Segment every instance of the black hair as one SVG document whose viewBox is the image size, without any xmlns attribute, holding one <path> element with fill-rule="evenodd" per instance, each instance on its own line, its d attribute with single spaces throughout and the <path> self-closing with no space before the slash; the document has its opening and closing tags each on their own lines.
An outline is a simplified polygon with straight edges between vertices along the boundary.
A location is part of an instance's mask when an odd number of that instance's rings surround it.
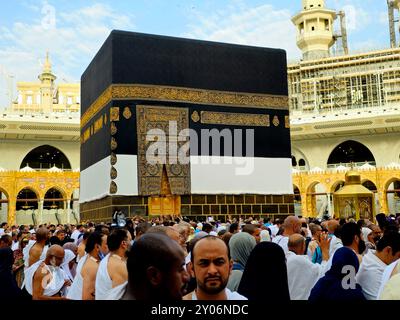
<svg viewBox="0 0 400 320">
<path fill-rule="evenodd" d="M 229 232 L 232 233 L 234 233 L 237 229 L 239 225 L 239 224 L 235 222 L 231 224 L 229 228 Z"/>
<path fill-rule="evenodd" d="M 85 232 L 84 233 L 82 237 L 83 240 L 87 240 L 91 233 L 92 232 L 87 231 Z"/>
<path fill-rule="evenodd" d="M 209 235 L 204 237 L 196 239 L 197 240 L 193 243 L 191 251 L 191 261 L 193 264 L 194 260 L 194 250 L 198 242 L 202 241 L 203 240 L 220 240 L 224 243 L 227 250 L 228 260 L 232 259 L 231 258 L 230 251 L 230 249 L 226 242 L 217 237 Z"/>
<path fill-rule="evenodd" d="M 8 224 L 6 222 L 2 222 L 4 223 L 1 223 L 1 228 L 2 228 Z"/>
<path fill-rule="evenodd" d="M 114 229 L 107 238 L 107 244 L 110 251 L 116 251 L 120 246 L 122 242 L 127 240 L 128 238 L 127 230 L 123 229 Z"/>
<path fill-rule="evenodd" d="M 394 255 L 398 252 L 400 251 L 400 235 L 397 231 L 393 230 L 392 230 L 385 232 L 382 238 L 377 242 L 376 247 L 378 252 L 382 251 L 384 248 L 390 246 L 392 249 L 392 254 Z"/>
<path fill-rule="evenodd" d="M 139 233 L 144 234 L 145 234 L 152 225 L 150 223 L 146 222 L 143 222 L 139 223 L 135 229 L 136 237 Z"/>
<path fill-rule="evenodd" d="M 258 230 L 258 226 L 253 224 L 245 224 L 242 229 L 242 232 L 245 232 L 251 234 L 249 235 L 253 235 L 256 230 L 257 228 Z"/>
<path fill-rule="evenodd" d="M 202 232 L 203 231 L 207 233 L 211 232 L 213 229 L 212 225 L 208 223 L 207 223 L 203 224 Z"/>
<path fill-rule="evenodd" d="M 353 243 L 355 235 L 356 236 L 361 237 L 361 229 L 357 224 L 353 222 L 351 222 L 344 224 L 341 228 L 340 235 L 341 233 L 341 239 L 344 247 L 345 246 L 349 246 Z"/>
<path fill-rule="evenodd" d="M 91 233 L 88 238 L 86 244 L 85 251 L 88 253 L 92 252 L 94 249 L 96 244 L 100 245 L 101 247 L 102 243 L 102 240 L 103 234 L 95 231 L 96 232 Z"/>
</svg>

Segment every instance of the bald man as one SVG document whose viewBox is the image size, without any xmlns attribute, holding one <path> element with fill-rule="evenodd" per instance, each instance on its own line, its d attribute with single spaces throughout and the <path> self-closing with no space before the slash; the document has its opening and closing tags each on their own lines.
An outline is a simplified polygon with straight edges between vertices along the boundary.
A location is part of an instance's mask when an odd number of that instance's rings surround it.
<svg viewBox="0 0 400 320">
<path fill-rule="evenodd" d="M 48 250 L 44 261 L 38 261 L 31 266 L 30 271 L 26 275 L 26 289 L 28 293 L 32 295 L 32 300 L 66 300 L 66 298 L 61 296 L 61 292 L 64 287 L 71 285 L 70 281 L 66 280 L 66 275 L 60 267 L 64 259 L 65 251 L 60 245 L 54 245 L 48 249 Z"/>
<path fill-rule="evenodd" d="M 291 300 L 307 300 L 310 294 L 312 289 L 320 277 L 324 274 L 325 266 L 329 258 L 329 248 L 331 240 L 326 234 L 322 234 L 318 243 L 321 249 L 323 260 L 322 264 L 315 264 L 310 261 L 307 255 L 304 255 L 306 244 L 306 240 L 301 234 L 292 234 L 288 239 L 288 251 L 286 255 L 289 291 Z"/>
<path fill-rule="evenodd" d="M 326 227 L 328 231 L 328 237 L 332 238 L 331 239 L 331 242 L 329 252 L 329 254 L 332 258 L 337 249 L 343 247 L 342 241 L 337 237 L 336 237 L 335 233 L 338 229 L 340 226 L 339 221 L 333 219 L 328 221 Z"/>
<path fill-rule="evenodd" d="M 26 246 L 23 251 L 25 266 L 27 268 L 31 266 L 35 263 L 40 260 L 44 260 L 46 256 L 46 254 L 48 247 L 46 246 L 46 242 L 49 238 L 50 234 L 48 229 L 44 227 L 40 228 L 36 231 L 36 242 L 35 242 L 31 245 Z"/>
<path fill-rule="evenodd" d="M 288 240 L 291 235 L 296 234 L 300 234 L 301 230 L 302 224 L 299 218 L 295 216 L 288 216 L 284 221 L 284 222 L 282 226 L 284 230 L 282 234 L 282 235 L 277 236 L 271 241 L 281 246 L 285 253 L 285 255 L 288 251 Z"/>
</svg>

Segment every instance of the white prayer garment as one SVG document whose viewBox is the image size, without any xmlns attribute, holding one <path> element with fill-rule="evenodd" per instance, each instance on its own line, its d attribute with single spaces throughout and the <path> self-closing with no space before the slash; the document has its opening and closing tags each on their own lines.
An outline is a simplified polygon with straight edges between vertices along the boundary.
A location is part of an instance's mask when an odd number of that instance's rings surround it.
<svg viewBox="0 0 400 320">
<path fill-rule="evenodd" d="M 315 264 L 310 261 L 307 255 L 297 255 L 290 251 L 286 255 L 287 264 L 287 268 L 289 291 L 291 300 L 308 300 L 310 294 L 312 289 L 318 280 L 324 273 L 325 266 L 327 262 L 323 260 L 322 264 Z"/>
<path fill-rule="evenodd" d="M 63 270 L 59 267 L 54 268 L 49 266 L 45 265 L 44 269 L 45 268 L 49 274 L 51 278 L 50 282 L 45 286 L 43 294 L 46 296 L 51 297 L 59 293 L 65 284 L 65 280 L 66 276 Z M 28 293 L 32 296 L 33 290 L 33 279 L 36 272 L 43 262 L 44 261 L 38 261 L 30 267 L 25 271 L 25 287 Z"/>
<path fill-rule="evenodd" d="M 272 241 L 272 242 L 277 244 L 281 246 L 284 251 L 285 254 L 289 253 L 288 246 L 289 237 L 284 236 L 280 235 L 277 235 Z"/>
<path fill-rule="evenodd" d="M 387 265 L 376 256 L 376 250 L 369 250 L 367 254 L 364 256 L 358 272 L 356 278 L 357 283 L 362 287 L 362 291 L 367 300 L 377 300 L 380 287 L 382 282 L 383 274 L 387 266 Z"/>
<path fill-rule="evenodd" d="M 83 290 L 83 278 L 81 274 L 82 268 L 86 261 L 89 256 L 87 253 L 79 262 L 77 267 L 76 274 L 74 281 L 68 292 L 67 297 L 68 299 L 75 300 L 82 300 Z"/>
<path fill-rule="evenodd" d="M 108 264 L 111 254 L 107 254 L 105 258 L 101 260 L 97 273 L 96 280 L 96 286 L 95 284 L 96 291 L 95 296 L 95 300 L 106 300 L 107 296 L 108 296 L 110 291 L 112 288 L 112 280 L 109 275 L 108 270 Z"/>
</svg>

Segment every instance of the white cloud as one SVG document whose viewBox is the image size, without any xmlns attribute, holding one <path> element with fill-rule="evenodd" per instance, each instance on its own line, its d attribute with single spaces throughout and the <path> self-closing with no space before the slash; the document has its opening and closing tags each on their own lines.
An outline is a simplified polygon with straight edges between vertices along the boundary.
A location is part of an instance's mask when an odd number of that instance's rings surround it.
<svg viewBox="0 0 400 320">
<path fill-rule="evenodd" d="M 211 13 L 198 14 L 192 18 L 193 23 L 189 27 L 189 31 L 184 35 L 187 37 L 206 40 L 217 41 L 241 44 L 286 49 L 289 59 L 296 59 L 300 57 L 300 52 L 296 45 L 296 30 L 291 21 L 292 13 L 287 10 L 280 10 L 276 9 L 271 5 L 264 5 L 253 7 L 246 6 L 242 1 L 237 1 L 232 5 L 225 9 L 227 10 Z"/>
<path fill-rule="evenodd" d="M 0 59 L 1 65 L 6 66 L 9 74 L 14 74 L 16 81 L 29 81 L 36 80 L 41 68 L 39 60 L 43 61 L 46 51 L 49 50 L 53 65 L 53 71 L 59 79 L 66 79 L 70 81 L 79 81 L 81 74 L 94 56 L 112 29 L 134 29 L 133 19 L 130 15 L 118 13 L 106 5 L 97 4 L 69 12 L 61 12 L 55 11 L 56 24 L 51 28 L 42 23 L 43 17 L 39 10 L 37 18 L 33 23 L 15 22 L 11 28 L 2 27 L 0 31 L 0 40 L 7 44 L 0 51 Z M 8 100 L 0 89 L 0 108 L 6 105 Z"/>
</svg>

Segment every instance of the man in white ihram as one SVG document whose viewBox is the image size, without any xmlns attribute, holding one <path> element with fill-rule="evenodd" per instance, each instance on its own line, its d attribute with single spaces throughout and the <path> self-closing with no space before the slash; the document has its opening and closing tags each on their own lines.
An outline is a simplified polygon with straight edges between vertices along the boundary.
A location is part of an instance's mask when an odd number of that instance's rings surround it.
<svg viewBox="0 0 400 320">
<path fill-rule="evenodd" d="M 132 238 L 130 234 L 127 230 L 117 229 L 112 231 L 107 239 L 107 243 L 110 253 L 100 262 L 96 279 L 96 287 L 95 300 L 115 300 L 119 298 L 119 296 L 114 294 L 117 292 L 113 289 L 127 283 L 128 279 L 128 274 L 126 262 L 126 253 L 129 249 Z"/>
<path fill-rule="evenodd" d="M 312 289 L 320 277 L 323 276 L 325 267 L 329 258 L 329 250 L 331 238 L 328 238 L 326 234 L 321 235 L 319 243 L 322 253 L 322 264 L 312 263 L 305 253 L 306 245 L 306 240 L 301 234 L 294 234 L 289 237 L 288 244 L 288 252 L 286 255 L 289 292 L 291 300 L 308 300 L 310 294 Z"/>
</svg>

